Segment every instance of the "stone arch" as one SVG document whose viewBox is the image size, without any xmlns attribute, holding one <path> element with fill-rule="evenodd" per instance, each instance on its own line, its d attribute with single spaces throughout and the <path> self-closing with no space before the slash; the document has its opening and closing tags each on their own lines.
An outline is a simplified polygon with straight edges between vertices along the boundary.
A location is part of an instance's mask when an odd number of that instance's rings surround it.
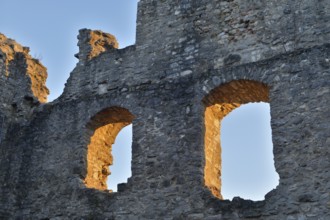
<svg viewBox="0 0 330 220">
<path fill-rule="evenodd" d="M 113 164 L 113 158 L 111 153 L 112 147 L 118 133 L 126 126 L 132 123 L 134 116 L 127 109 L 119 107 L 110 107 L 105 109 L 104 109 L 91 118 L 86 127 L 90 138 L 90 141 L 88 145 L 87 158 L 87 171 L 86 176 L 84 180 L 85 185 L 89 188 L 93 188 L 101 190 L 107 190 L 107 178 L 110 174 L 109 166 Z"/>
<path fill-rule="evenodd" d="M 248 80 L 235 80 L 228 83 L 226 83 L 217 87 L 211 91 L 203 99 L 203 103 L 205 107 L 204 116 L 204 124 L 205 128 L 204 139 L 205 167 L 204 165 L 204 184 L 212 193 L 215 196 L 222 199 L 221 190 L 221 149 L 220 136 L 221 120 L 233 110 L 243 104 L 258 102 L 269 102 L 269 89 L 267 85 L 256 81 Z"/>
</svg>

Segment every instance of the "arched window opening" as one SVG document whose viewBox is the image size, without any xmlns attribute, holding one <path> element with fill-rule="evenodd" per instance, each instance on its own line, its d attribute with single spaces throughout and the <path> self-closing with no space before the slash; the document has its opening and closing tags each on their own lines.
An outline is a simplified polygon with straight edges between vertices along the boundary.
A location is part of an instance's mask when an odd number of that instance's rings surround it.
<svg viewBox="0 0 330 220">
<path fill-rule="evenodd" d="M 115 192 L 117 191 L 117 184 L 127 182 L 127 178 L 131 176 L 131 168 L 132 152 L 131 154 L 132 148 L 131 150 L 132 142 L 132 125 L 128 125 L 121 130 L 117 136 L 115 142 L 112 147 L 113 163 L 109 168 L 111 172 L 111 174 L 108 178 L 107 183 L 108 190 L 111 190 Z"/>
<path fill-rule="evenodd" d="M 211 191 L 213 195 L 223 200 L 223 195 L 221 194 L 222 180 L 223 179 L 222 172 L 222 150 L 221 145 L 223 145 L 222 141 L 220 141 L 220 134 L 222 123 L 222 119 L 235 109 L 244 104 L 251 103 L 264 102 L 269 103 L 269 91 L 267 85 L 259 82 L 248 80 L 236 80 L 229 83 L 224 84 L 211 91 L 203 100 L 205 107 L 205 111 L 204 115 L 205 121 L 204 148 L 205 152 L 204 182 L 206 187 Z M 236 162 L 242 167 L 247 166 L 239 161 Z M 235 137 L 238 139 L 241 137 L 237 136 Z"/>
<path fill-rule="evenodd" d="M 275 170 L 274 163 L 270 121 L 270 107 L 268 103 L 252 103 L 246 104 L 234 110 L 223 119 L 221 123 L 222 168 L 222 189 L 221 187 L 222 196 L 226 199 L 231 199 L 236 196 L 246 199 L 255 200 L 263 200 L 266 193 L 277 186 L 279 177 Z"/>
<path fill-rule="evenodd" d="M 123 128 L 132 123 L 134 116 L 126 109 L 118 107 L 111 107 L 103 110 L 94 116 L 88 124 L 87 127 L 91 134 L 90 142 L 88 146 L 87 159 L 87 173 L 84 182 L 87 187 L 102 190 L 108 190 L 107 179 L 111 172 L 110 171 L 109 166 L 113 164 L 112 147 L 118 134 Z M 132 152 L 124 152 L 129 154 Z"/>
</svg>

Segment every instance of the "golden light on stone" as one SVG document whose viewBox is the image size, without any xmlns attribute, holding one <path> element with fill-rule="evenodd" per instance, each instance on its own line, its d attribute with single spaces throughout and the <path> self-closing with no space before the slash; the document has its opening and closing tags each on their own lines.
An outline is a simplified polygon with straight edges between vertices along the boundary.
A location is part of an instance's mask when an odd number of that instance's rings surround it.
<svg viewBox="0 0 330 220">
<path fill-rule="evenodd" d="M 113 158 L 111 153 L 112 149 L 112 145 L 115 141 L 116 137 L 121 130 L 121 129 L 130 124 L 131 124 L 134 117 L 129 111 L 123 108 L 116 107 L 112 107 L 104 110 L 100 112 L 95 116 L 91 120 L 87 127 L 89 129 L 94 132 L 91 138 L 88 146 L 87 161 L 87 174 L 84 180 L 85 185 L 89 188 L 93 188 L 101 190 L 107 190 L 107 178 L 111 173 L 109 166 L 113 164 Z"/>
<path fill-rule="evenodd" d="M 5 69 L 5 74 L 6 78 L 11 77 L 15 80 L 16 74 L 10 72 L 10 65 L 17 65 L 17 67 L 21 69 L 19 74 L 22 74 L 22 79 L 25 75 L 33 95 L 39 102 L 43 103 L 47 102 L 47 98 L 49 91 L 46 85 L 46 80 L 48 76 L 46 67 L 43 66 L 38 59 L 33 58 L 29 53 L 29 47 L 24 47 L 19 44 L 14 40 L 11 39 L 0 33 L 0 57 L 4 57 Z M 18 62 L 19 59 L 22 59 L 23 62 Z"/>
</svg>

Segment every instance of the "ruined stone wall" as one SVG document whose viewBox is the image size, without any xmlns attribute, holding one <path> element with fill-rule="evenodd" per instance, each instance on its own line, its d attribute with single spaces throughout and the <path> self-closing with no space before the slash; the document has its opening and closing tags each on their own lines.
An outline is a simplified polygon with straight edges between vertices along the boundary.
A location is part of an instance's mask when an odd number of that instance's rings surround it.
<svg viewBox="0 0 330 220">
<path fill-rule="evenodd" d="M 1 212 L 15 212 L 15 198 L 17 190 L 21 166 L 27 166 L 26 161 L 23 160 L 24 148 L 17 147 L 17 142 L 29 125 L 31 118 L 32 120 L 34 110 L 43 103 L 47 101 L 47 95 L 50 93 L 45 85 L 47 74 L 46 69 L 38 60 L 31 57 L 28 47 L 24 47 L 13 40 L 0 33 L 0 124 L 0 142 L 1 146 L 0 151 L 0 168 L 1 166 L 0 179 L 1 191 L 0 196 Z M 25 139 L 24 144 L 28 144 L 29 141 Z"/>
<path fill-rule="evenodd" d="M 47 75 L 46 68 L 36 59 L 32 58 L 29 54 L 29 48 L 21 46 L 21 45 L 1 34 L 0 35 L 0 95 L 1 93 L 0 100 L 1 104 L 0 109 L 2 115 L 3 113 L 4 118 L 18 121 L 26 118 L 31 115 L 31 109 L 32 109 L 39 104 L 47 101 L 47 96 L 49 92 L 45 85 Z"/>
<path fill-rule="evenodd" d="M 330 78 L 330 23 L 330 4 L 327 0 L 257 1 L 232 0 L 228 1 L 192 0 L 176 1 L 140 0 L 138 9 L 136 45 L 118 50 L 114 37 L 100 31 L 82 30 L 79 35 L 79 59 L 76 68 L 72 71 L 63 94 L 53 102 L 36 106 L 24 123 L 16 125 L 1 143 L 0 165 L 0 218 L 9 219 L 225 219 L 265 219 L 269 220 L 288 219 L 316 219 L 325 220 L 330 218 L 330 149 L 329 128 Z M 275 167 L 281 181 L 277 188 L 268 193 L 263 201 L 248 201 L 238 198 L 232 200 L 221 200 L 221 181 L 212 181 L 221 172 L 220 157 L 213 162 L 214 167 L 209 185 L 207 178 L 208 155 L 221 153 L 220 143 L 209 136 L 208 122 L 221 124 L 220 118 L 241 104 L 257 101 L 268 101 L 271 109 L 271 120 Z M 132 175 L 126 184 L 121 184 L 118 192 L 112 193 L 86 184 L 90 166 L 99 168 L 96 174 L 103 171 L 93 161 L 99 156 L 87 156 L 93 152 L 93 136 L 98 128 L 113 123 L 133 123 L 132 162 Z M 5 66 L 2 61 L 0 68 L 3 74 Z M 103 176 L 96 176 L 96 181 L 103 180 Z M 14 117 L 5 115 L 5 121 Z M 107 111 L 119 108 L 123 111 Z M 208 148 L 208 140 L 214 143 Z"/>
</svg>

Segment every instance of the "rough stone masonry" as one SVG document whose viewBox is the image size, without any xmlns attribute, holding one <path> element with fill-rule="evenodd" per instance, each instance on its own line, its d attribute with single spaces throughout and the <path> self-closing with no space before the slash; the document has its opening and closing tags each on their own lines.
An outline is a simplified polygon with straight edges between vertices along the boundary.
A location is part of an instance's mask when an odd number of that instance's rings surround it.
<svg viewBox="0 0 330 220">
<path fill-rule="evenodd" d="M 326 0 L 161 0 L 139 0 L 136 44 L 123 49 L 117 49 L 117 43 L 114 37 L 101 31 L 79 30 L 79 53 L 75 55 L 79 60 L 68 80 L 63 94 L 50 104 L 46 102 L 48 90 L 45 86 L 46 68 L 28 54 L 28 49 L 0 34 L 0 219 L 160 219 L 293 220 L 330 220 L 330 43 L 330 1 Z M 221 151 L 219 133 L 222 118 L 242 104 L 261 101 L 270 103 L 275 166 L 280 178 L 279 185 L 267 194 L 264 201 L 249 201 L 237 198 L 232 201 L 221 199 Z M 128 124 L 133 124 L 132 163 L 132 174 L 127 183 L 119 185 L 119 191 L 114 193 L 106 190 L 105 180 L 110 172 L 107 166 L 112 163 L 111 146 L 118 132 Z"/>
</svg>

